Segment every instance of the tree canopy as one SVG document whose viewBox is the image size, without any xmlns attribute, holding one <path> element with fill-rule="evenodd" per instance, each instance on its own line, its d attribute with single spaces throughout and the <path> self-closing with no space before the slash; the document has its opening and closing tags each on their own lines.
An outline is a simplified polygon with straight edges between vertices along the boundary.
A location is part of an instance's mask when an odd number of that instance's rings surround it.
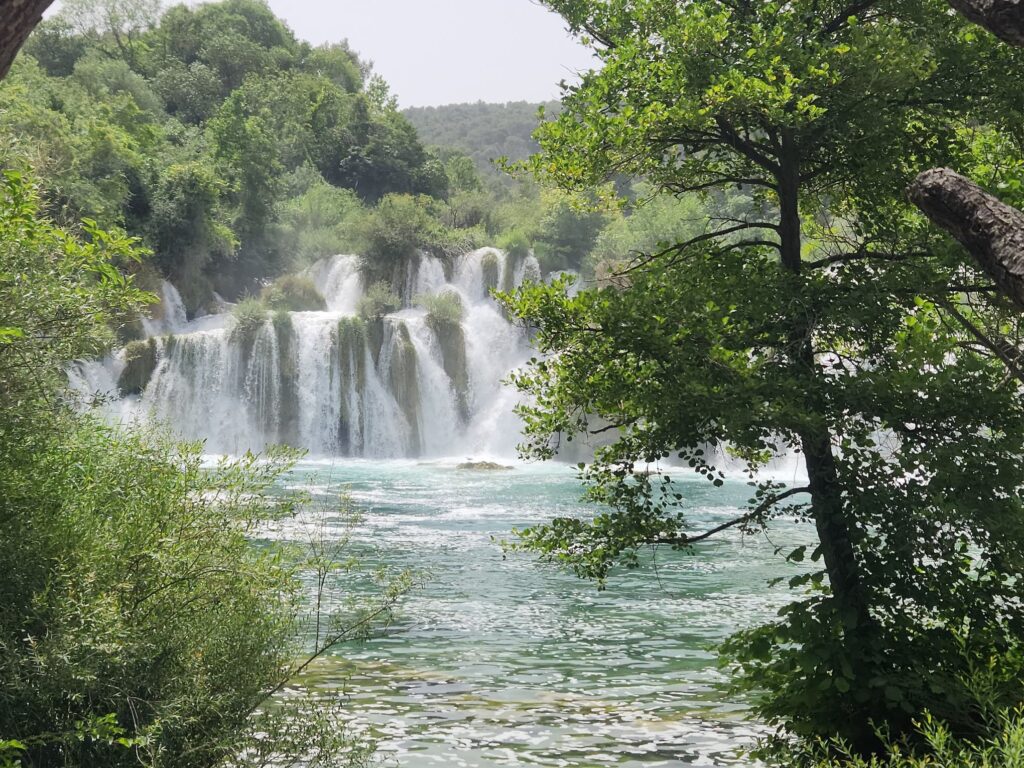
<svg viewBox="0 0 1024 768">
<path fill-rule="evenodd" d="M 737 636 L 726 647 L 750 686 L 760 692 L 759 712 L 792 734 L 842 735 L 864 751 L 877 747 L 872 722 L 902 732 L 926 709 L 946 719 L 962 734 L 976 731 L 968 671 L 983 659 L 998 657 L 1007 677 L 999 693 L 1010 705 L 1020 700 L 1009 681 L 1020 670 L 1020 507 L 1021 397 L 995 347 L 979 339 L 979 326 L 1015 329 L 987 278 L 916 215 L 903 190 L 922 165 L 980 164 L 999 136 L 1017 136 L 1020 106 L 1005 75 L 1014 65 L 1013 54 L 983 37 L 940 2 L 815 2 L 769 3 L 553 0 L 547 3 L 593 46 L 602 65 L 566 91 L 560 118 L 540 127 L 536 174 L 578 191 L 623 175 L 643 178 L 665 193 L 701 193 L 712 212 L 703 229 L 619 265 L 614 283 L 570 297 L 561 285 L 528 289 L 508 299 L 511 311 L 538 329 L 539 358 L 514 380 L 536 399 L 521 409 L 527 423 L 526 454 L 550 458 L 563 438 L 600 431 L 605 442 L 582 470 L 594 496 L 614 509 L 588 521 L 558 520 L 523 532 L 523 543 L 602 580 L 616 564 L 635 565 L 637 548 L 651 543 L 688 549 L 712 533 L 689 530 L 681 506 L 686 486 L 671 480 L 689 467 L 717 485 L 737 459 L 755 482 L 749 512 L 723 526 L 760 532 L 778 515 L 798 515 L 814 526 L 815 546 L 780 547 L 789 561 L 811 561 L 810 570 L 790 583 L 802 592 L 774 623 Z M 774 454 L 797 453 L 807 480 L 784 486 L 762 472 Z M 671 459 L 662 473 L 647 470 Z"/>
</svg>

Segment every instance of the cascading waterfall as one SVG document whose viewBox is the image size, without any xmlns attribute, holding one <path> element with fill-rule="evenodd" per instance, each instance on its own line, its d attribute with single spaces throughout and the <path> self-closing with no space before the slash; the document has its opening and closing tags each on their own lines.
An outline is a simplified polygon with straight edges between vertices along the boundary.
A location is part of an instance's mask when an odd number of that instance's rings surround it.
<svg viewBox="0 0 1024 768">
<path fill-rule="evenodd" d="M 179 295 L 168 282 L 161 287 L 162 311 L 143 325 L 149 340 L 136 342 L 101 362 L 80 363 L 70 374 L 77 390 L 115 395 L 106 407 L 115 419 L 158 419 L 170 425 L 181 438 L 205 440 L 210 453 L 234 453 L 282 442 L 307 449 L 314 455 L 375 457 L 512 456 L 520 427 L 513 410 L 517 395 L 501 381 L 531 355 L 527 333 L 509 322 L 489 293 L 491 288 L 508 289 L 541 277 L 534 257 L 513 257 L 486 247 L 447 262 L 423 253 L 398 269 L 395 290 L 402 298 L 403 308 L 378 320 L 361 319 L 356 311 L 366 288 L 356 256 L 341 255 L 321 260 L 306 271 L 326 300 L 327 311 L 277 313 L 254 327 L 238 327 L 228 313 L 186 322 Z M 414 306 L 418 296 L 456 292 L 465 310 L 460 324 L 429 323 L 426 310 Z M 134 383 L 130 388 L 124 379 L 130 368 Z"/>
</svg>

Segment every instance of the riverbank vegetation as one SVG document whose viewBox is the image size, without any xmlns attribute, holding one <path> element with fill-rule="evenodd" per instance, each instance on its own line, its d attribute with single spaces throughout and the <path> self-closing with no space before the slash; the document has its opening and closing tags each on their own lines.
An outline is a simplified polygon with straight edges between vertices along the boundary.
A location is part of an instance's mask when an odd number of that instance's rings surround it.
<svg viewBox="0 0 1024 768">
<path fill-rule="evenodd" d="M 306 553 L 253 542 L 268 523 L 292 517 L 305 498 L 274 489 L 297 455 L 287 450 L 207 464 L 200 443 L 179 444 L 153 428 L 111 428 L 79 412 L 67 391 L 64 367 L 69 360 L 99 354 L 115 339 L 110 327 L 152 300 L 123 270 L 144 256 L 132 238 L 88 224 L 80 233 L 61 229 L 40 214 L 34 190 L 17 172 L 7 171 L 0 192 L 0 531 L 0 556 L 0 766 L 253 766 L 275 764 L 365 765 L 369 746 L 349 736 L 336 699 L 308 695 L 293 683 L 297 672 L 338 643 L 357 638 L 383 623 L 406 582 L 398 577 L 362 606 L 339 613 L 318 601 L 312 614 L 303 574 L 317 572 L 321 591 L 342 559 L 327 546 Z M 287 684 L 293 687 L 286 698 L 277 695 Z"/>
<path fill-rule="evenodd" d="M 361 254 L 368 283 L 394 277 L 396 265 L 421 249 L 449 259 L 479 246 L 501 243 L 524 252 L 533 248 L 545 270 L 573 269 L 593 276 L 613 254 L 670 238 L 680 225 L 651 215 L 632 216 L 656 190 L 644 184 L 630 190 L 624 205 L 608 206 L 606 195 L 573 195 L 501 173 L 497 159 L 523 160 L 535 146 L 528 134 L 537 123 L 539 105 L 454 107 L 408 112 L 425 127 L 431 146 L 421 139 L 384 81 L 344 43 L 315 47 L 301 41 L 258 0 L 237 0 L 161 10 L 160 4 L 135 0 L 110 13 L 102 0 L 76 0 L 39 26 L 0 88 L 0 164 L 30 174 L 39 183 L 42 207 L 60 225 L 73 226 L 86 217 L 105 228 L 121 227 L 153 250 L 152 258 L 132 266 L 139 284 L 154 290 L 163 277 L 180 291 L 190 318 L 247 296 L 259 296 L 269 282 L 339 253 Z M 650 211 L 673 207 L 674 200 L 658 198 Z M 461 132 L 439 130 L 444 125 L 461 125 Z"/>
</svg>

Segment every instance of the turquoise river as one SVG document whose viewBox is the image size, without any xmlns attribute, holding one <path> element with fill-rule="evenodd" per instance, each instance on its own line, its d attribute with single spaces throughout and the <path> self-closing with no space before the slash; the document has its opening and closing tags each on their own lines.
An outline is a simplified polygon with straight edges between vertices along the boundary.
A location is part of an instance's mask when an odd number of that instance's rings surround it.
<svg viewBox="0 0 1024 768">
<path fill-rule="evenodd" d="M 312 685 L 344 698 L 354 730 L 373 736 L 385 765 L 421 768 L 428 766 L 720 766 L 745 764 L 735 753 L 760 733 L 741 703 L 724 691 L 725 676 L 717 667 L 713 646 L 732 632 L 772 616 L 787 597 L 785 587 L 769 587 L 770 578 L 794 574 L 775 548 L 807 536 L 795 523 L 784 523 L 767 537 L 732 532 L 702 544 L 693 555 L 662 549 L 645 557 L 641 568 L 614 574 L 603 592 L 563 569 L 524 554 L 504 556 L 499 542 L 514 529 L 561 515 L 593 515 L 593 507 L 580 501 L 581 487 L 573 469 L 564 465 L 519 465 L 508 471 L 459 470 L 453 462 L 341 460 L 303 463 L 287 476 L 287 487 L 310 490 L 321 504 L 273 533 L 302 542 L 311 536 L 348 539 L 345 556 L 356 556 L 363 568 L 410 569 L 420 583 L 401 603 L 394 625 L 373 640 L 346 645 L 313 668 Z M 750 488 L 739 479 L 718 488 L 680 473 L 695 531 L 734 517 L 750 496 Z M 334 510 L 338 493 L 347 492 L 362 516 L 354 528 Z M 367 589 L 365 576 L 351 575 L 335 584 L 335 591 L 351 594 Z"/>
</svg>

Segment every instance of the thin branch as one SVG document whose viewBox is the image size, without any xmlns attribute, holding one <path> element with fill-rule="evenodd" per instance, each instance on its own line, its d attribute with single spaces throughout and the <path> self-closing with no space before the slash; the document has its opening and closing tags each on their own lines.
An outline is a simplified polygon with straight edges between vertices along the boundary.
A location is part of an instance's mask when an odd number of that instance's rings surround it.
<svg viewBox="0 0 1024 768">
<path fill-rule="evenodd" d="M 848 25 L 848 20 L 851 16 L 855 16 L 869 9 L 876 4 L 877 0 L 860 0 L 847 6 L 821 28 L 820 37 L 826 37 L 833 34 Z"/>
<path fill-rule="evenodd" d="M 684 536 L 662 539 L 657 539 L 646 543 L 653 544 L 670 544 L 676 546 L 687 546 L 707 539 L 723 531 L 756 519 L 767 511 L 773 506 L 784 499 L 803 493 L 810 493 L 811 489 L 807 487 L 796 487 L 772 496 L 764 501 L 748 513 L 713 528 L 696 536 Z"/>
<path fill-rule="evenodd" d="M 861 249 L 855 252 L 843 253 L 830 256 L 815 261 L 803 263 L 804 269 L 815 269 L 842 263 L 847 263 L 864 260 L 877 260 L 893 262 L 905 261 L 918 254 L 895 254 Z"/>
<path fill-rule="evenodd" d="M 945 299 L 937 299 L 936 304 L 944 309 L 981 344 L 995 354 L 1005 366 L 1010 374 L 1020 382 L 1024 384 L 1024 371 L 1018 365 L 1020 354 L 1009 342 L 1001 339 L 992 339 L 966 317 L 956 309 L 952 302 Z M 1017 354 L 1011 355 L 1011 350 Z"/>
</svg>

